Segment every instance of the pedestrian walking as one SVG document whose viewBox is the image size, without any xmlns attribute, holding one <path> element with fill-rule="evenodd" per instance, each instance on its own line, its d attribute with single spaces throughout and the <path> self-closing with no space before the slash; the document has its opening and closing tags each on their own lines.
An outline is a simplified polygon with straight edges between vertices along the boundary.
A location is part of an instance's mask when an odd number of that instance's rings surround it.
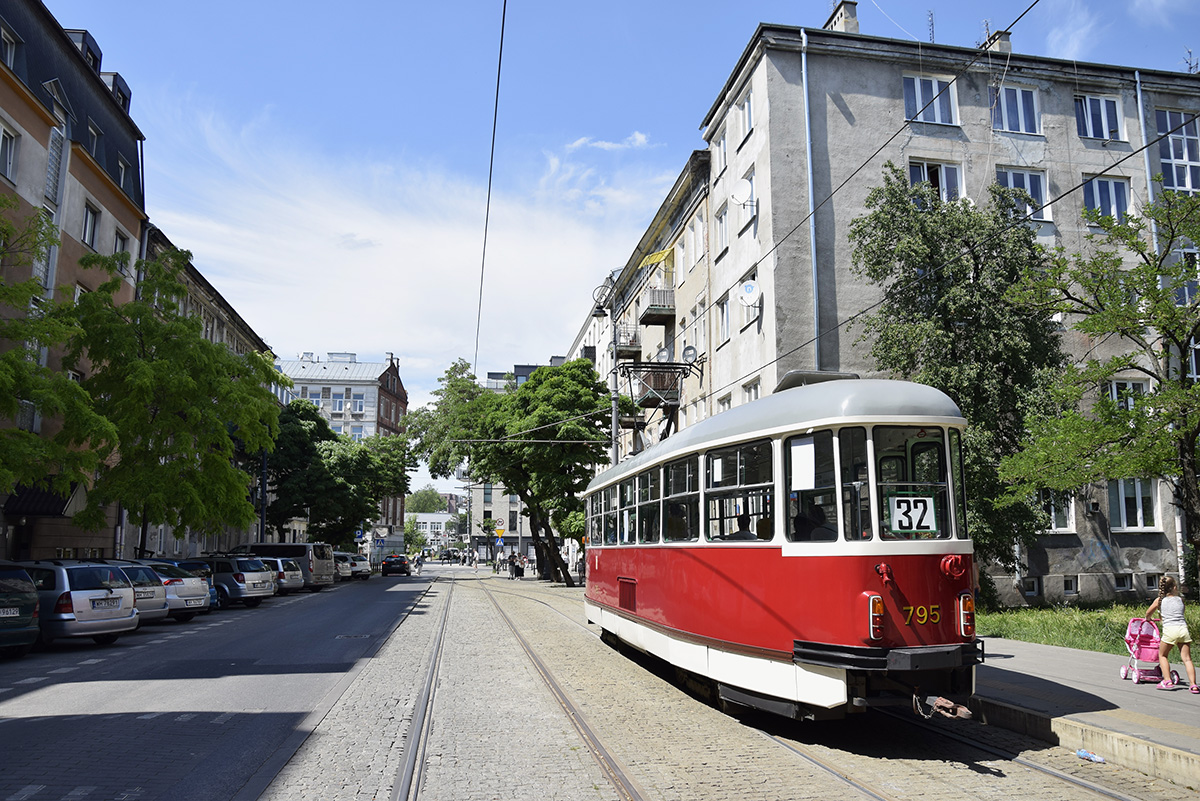
<svg viewBox="0 0 1200 801">
<path fill-rule="evenodd" d="M 420 575 L 423 564 L 424 558 L 423 554 L 418 554 L 415 559 L 415 563 L 416 571 L 417 575 Z"/>
<path fill-rule="evenodd" d="M 1180 594 L 1178 582 L 1171 576 L 1165 575 L 1160 579 L 1158 596 L 1148 609 L 1144 618 L 1149 619 L 1156 610 L 1160 612 L 1162 633 L 1159 646 L 1159 661 L 1164 679 L 1157 684 L 1157 689 L 1168 690 L 1174 689 L 1178 685 L 1171 680 L 1169 655 L 1177 645 L 1188 677 L 1191 693 L 1200 695 L 1200 688 L 1197 684 L 1195 668 L 1190 655 L 1190 644 L 1192 640 L 1184 614 L 1184 600 Z"/>
</svg>

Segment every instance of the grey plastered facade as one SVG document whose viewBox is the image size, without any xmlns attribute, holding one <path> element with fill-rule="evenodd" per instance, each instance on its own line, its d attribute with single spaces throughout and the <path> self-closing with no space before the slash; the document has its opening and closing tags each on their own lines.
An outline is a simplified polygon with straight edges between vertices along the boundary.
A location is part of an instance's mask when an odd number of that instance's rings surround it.
<svg viewBox="0 0 1200 801">
<path fill-rule="evenodd" d="M 1200 76 L 1058 60 L 1012 53 L 1007 32 L 995 35 L 985 50 L 858 35 L 852 3 L 841 3 L 827 24 L 841 31 L 760 24 L 700 126 L 712 157 L 708 197 L 708 302 L 704 343 L 706 415 L 749 400 L 744 383 L 758 375 L 765 393 L 789 370 L 820 370 L 873 376 L 867 346 L 846 322 L 879 300 L 879 292 L 853 274 L 847 228 L 863 212 L 868 191 L 879 184 L 885 162 L 955 175 L 959 195 L 985 203 L 989 186 L 1004 173 L 1040 176 L 1048 219 L 1034 223 L 1041 244 L 1076 251 L 1086 247 L 1082 182 L 1099 174 L 1122 187 L 1130 210 L 1151 198 L 1151 178 L 1162 169 L 1157 146 L 1144 155 L 1138 150 L 1157 137 L 1156 110 L 1200 112 Z M 1146 597 L 1159 574 L 1178 572 L 1177 521 L 1167 481 L 1136 488 L 1137 525 L 1111 524 L 1108 485 L 1082 488 L 1074 497 L 1064 525 L 1018 556 L 1029 569 L 1018 576 L 995 575 L 1003 600 L 1013 604 Z M 945 122 L 906 122 L 904 77 L 952 80 L 952 114 Z M 753 325 L 721 329 L 719 299 L 735 290 L 750 275 L 762 290 L 762 311 Z M 994 118 L 993 88 L 1016 87 L 1035 109 L 1033 132 Z M 1079 135 L 1076 100 L 1099 102 L 1105 135 Z M 1064 329 L 1064 342 L 1071 353 L 1101 356 L 1113 346 Z M 739 216 L 719 244 L 721 211 Z M 752 176 L 755 205 L 743 206 L 746 176 Z M 746 125 L 746 98 L 750 99 L 752 124 Z"/>
</svg>

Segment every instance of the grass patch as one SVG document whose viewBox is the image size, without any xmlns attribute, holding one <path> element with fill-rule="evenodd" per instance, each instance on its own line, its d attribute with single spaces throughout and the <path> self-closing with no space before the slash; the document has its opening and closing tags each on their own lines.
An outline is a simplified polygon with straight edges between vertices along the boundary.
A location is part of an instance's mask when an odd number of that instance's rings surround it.
<svg viewBox="0 0 1200 801">
<path fill-rule="evenodd" d="M 1010 609 L 997 612 L 978 612 L 976 622 L 977 635 L 984 637 L 1000 637 L 1017 640 L 1127 656 L 1129 652 L 1124 642 L 1125 632 L 1130 618 L 1143 617 L 1148 606 L 1149 602 L 1139 605 L 1116 604 L 1098 608 L 1064 607 L 1029 608 Z M 1185 616 L 1194 640 L 1200 631 L 1200 605 L 1190 601 L 1185 608 Z M 1178 650 L 1172 658 L 1178 660 Z"/>
</svg>

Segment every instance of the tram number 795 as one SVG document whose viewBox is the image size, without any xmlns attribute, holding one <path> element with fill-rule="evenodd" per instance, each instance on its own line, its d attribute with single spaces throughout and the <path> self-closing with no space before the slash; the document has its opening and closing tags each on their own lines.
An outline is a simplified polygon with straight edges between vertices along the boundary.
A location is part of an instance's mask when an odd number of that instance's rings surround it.
<svg viewBox="0 0 1200 801">
<path fill-rule="evenodd" d="M 905 614 L 905 626 L 912 625 L 914 618 L 918 625 L 937 624 L 940 622 L 940 605 L 935 604 L 927 607 L 922 605 L 917 607 L 909 606 L 902 607 Z"/>
<path fill-rule="evenodd" d="M 937 528 L 934 498 L 923 496 L 894 495 L 889 498 L 890 504 L 890 527 L 893 532 L 935 532 Z"/>
</svg>

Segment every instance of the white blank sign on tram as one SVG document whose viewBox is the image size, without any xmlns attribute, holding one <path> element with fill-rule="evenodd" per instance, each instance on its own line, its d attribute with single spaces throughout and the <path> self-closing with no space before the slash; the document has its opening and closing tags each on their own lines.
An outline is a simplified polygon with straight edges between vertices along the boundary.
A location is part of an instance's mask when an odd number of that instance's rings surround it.
<svg viewBox="0 0 1200 801">
<path fill-rule="evenodd" d="M 815 489 L 815 446 L 813 437 L 805 437 L 793 440 L 791 447 L 791 471 L 792 485 L 789 490 L 795 491 Z"/>
</svg>

